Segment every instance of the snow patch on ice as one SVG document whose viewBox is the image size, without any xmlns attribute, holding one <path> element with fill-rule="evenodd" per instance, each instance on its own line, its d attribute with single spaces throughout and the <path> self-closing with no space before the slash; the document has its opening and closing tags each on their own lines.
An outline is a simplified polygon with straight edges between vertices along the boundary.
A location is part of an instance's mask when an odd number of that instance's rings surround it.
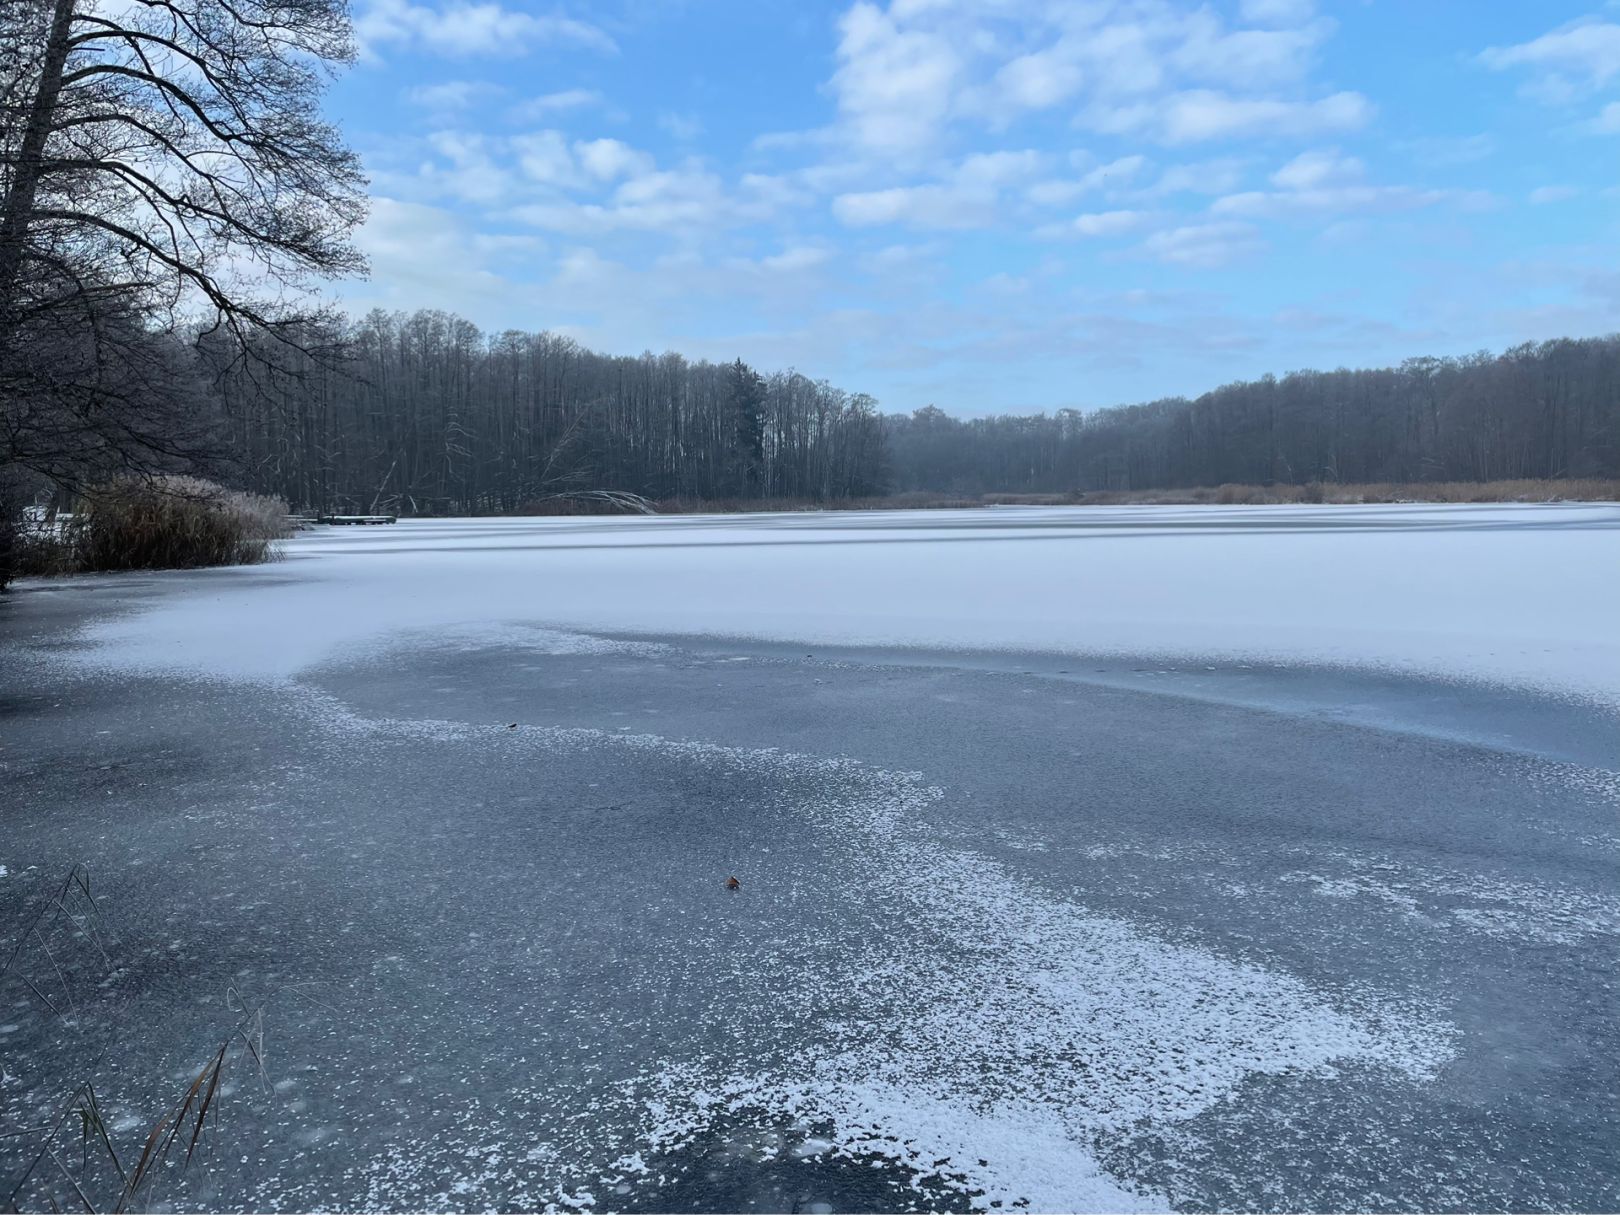
<svg viewBox="0 0 1620 1215">
<path fill-rule="evenodd" d="M 1344 873 L 1296 871 L 1280 875 L 1280 881 L 1310 885 L 1322 897 L 1363 899 L 1384 904 L 1413 919 L 1435 927 L 1454 925 L 1498 939 L 1530 941 L 1542 944 L 1573 944 L 1590 937 L 1620 935 L 1620 900 L 1557 885 L 1427 869 L 1386 860 L 1376 864 L 1366 857 L 1324 853 L 1319 859 L 1346 865 Z"/>
<path fill-rule="evenodd" d="M 806 1140 L 795 1156 L 838 1157 L 858 1162 L 883 1161 L 914 1177 L 919 1186 L 970 1196 L 976 1208 L 1013 1207 L 1044 1211 L 1154 1211 L 1166 1209 L 1163 1199 L 1127 1186 L 1108 1175 L 1059 1112 L 1011 1100 L 984 1108 L 881 1080 L 797 1081 L 787 1077 L 742 1075 L 723 1080 L 724 1112 L 764 1110 L 837 1123 L 835 1138 Z M 654 1152 L 678 1154 L 706 1124 L 681 1096 L 699 1073 L 690 1065 L 670 1065 L 654 1081 L 663 1095 L 648 1102 L 648 1119 L 642 1132 Z"/>
<path fill-rule="evenodd" d="M 1539 760 L 1533 763 L 1517 765 L 1513 774 L 1533 788 L 1549 790 L 1561 796 L 1573 793 L 1592 800 L 1607 803 L 1620 811 L 1620 771 L 1565 762 Z"/>
<path fill-rule="evenodd" d="M 768 781 L 781 813 L 814 825 L 839 857 L 845 887 L 827 897 L 879 904 L 903 922 L 920 947 L 900 951 L 884 940 L 829 965 L 824 957 L 792 981 L 806 990 L 806 1007 L 835 1006 L 851 989 L 862 992 L 858 1019 L 824 1021 L 795 1047 L 759 1050 L 770 1065 L 674 1059 L 644 1078 L 641 1126 L 604 1185 L 623 1178 L 631 1155 L 643 1161 L 680 1150 L 738 1120 L 788 1118 L 799 1124 L 830 1128 L 828 1154 L 849 1160 L 885 1160 L 926 1187 L 966 1194 L 976 1204 L 1078 1210 L 1162 1209 L 1166 1200 L 1108 1176 L 1096 1160 L 1098 1139 L 1142 1127 L 1180 1124 L 1233 1097 L 1255 1075 L 1328 1082 L 1350 1062 L 1377 1066 L 1417 1084 L 1453 1057 L 1453 1030 L 1434 1013 L 1358 998 L 1352 1008 L 1284 973 L 1221 957 L 1055 895 L 981 853 L 942 842 L 928 815 L 941 794 L 918 774 L 880 770 L 851 761 L 585 729 L 475 727 L 460 723 L 373 721 L 332 706 L 334 734 L 530 749 L 541 755 L 558 748 L 643 751 Z"/>
</svg>

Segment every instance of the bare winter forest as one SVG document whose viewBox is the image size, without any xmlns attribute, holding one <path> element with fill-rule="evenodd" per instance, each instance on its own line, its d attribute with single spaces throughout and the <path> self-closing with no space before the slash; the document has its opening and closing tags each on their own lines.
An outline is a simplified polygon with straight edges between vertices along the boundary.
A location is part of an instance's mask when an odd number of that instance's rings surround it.
<svg viewBox="0 0 1620 1215">
<path fill-rule="evenodd" d="M 172 434 L 159 425 L 150 445 L 159 452 L 169 436 L 241 486 L 311 510 L 376 509 L 433 514 L 511 512 L 570 490 L 604 488 L 685 501 L 786 499 L 830 503 L 920 490 L 949 494 L 1128 492 L 1205 486 L 1476 482 L 1620 477 L 1620 338 L 1530 343 L 1496 355 L 1412 359 L 1393 369 L 1304 371 L 1224 386 L 1199 396 L 1084 412 L 957 418 L 931 406 L 906 414 L 880 414 L 877 401 L 792 370 L 762 375 L 742 362 L 718 365 L 669 354 L 626 357 L 591 352 L 566 337 L 510 331 L 488 337 L 464 319 L 440 312 L 376 314 L 293 344 L 260 338 L 247 358 L 230 333 L 214 333 L 191 352 L 169 338 L 152 337 L 150 358 L 177 362 L 188 414 Z M 12 457 L 27 463 L 33 434 L 14 429 Z"/>
<path fill-rule="evenodd" d="M 1123 408 L 955 418 L 931 405 L 906 413 L 815 373 L 689 361 L 677 353 L 631 357 L 593 352 L 556 333 L 484 332 L 441 310 L 347 318 L 310 308 L 305 287 L 364 269 L 350 236 L 366 210 L 360 163 L 320 112 L 321 65 L 352 58 L 346 6 L 332 0 L 277 7 L 273 26 L 227 5 L 147 6 L 121 23 L 66 0 L 6 4 L 0 98 L 0 493 L 12 518 L 26 504 L 82 494 L 126 474 L 200 474 L 310 510 L 380 509 L 427 514 L 510 512 L 563 492 L 612 490 L 686 502 L 774 499 L 829 503 L 915 490 L 950 494 L 1124 492 L 1196 486 L 1620 477 L 1620 338 L 1560 340 L 1460 358 L 1413 358 L 1395 368 L 1301 372 Z"/>
<path fill-rule="evenodd" d="M 217 353 L 218 406 L 229 437 L 227 446 L 247 487 L 317 509 L 388 506 L 416 513 L 509 512 L 566 487 L 605 487 L 662 499 L 794 499 L 829 502 L 908 490 L 953 493 L 1111 491 L 1246 484 L 1486 481 L 1620 476 L 1620 338 L 1555 341 L 1460 359 L 1413 359 L 1392 369 L 1297 373 L 1226 386 L 1197 397 L 1087 412 L 957 419 L 934 407 L 880 417 L 877 402 L 792 371 L 761 376 L 741 362 L 718 366 L 673 354 L 616 357 L 587 351 L 565 337 L 508 331 L 488 338 L 462 318 L 424 311 L 410 316 L 373 315 L 326 338 L 337 360 L 305 360 L 266 379 L 261 364 Z"/>
</svg>

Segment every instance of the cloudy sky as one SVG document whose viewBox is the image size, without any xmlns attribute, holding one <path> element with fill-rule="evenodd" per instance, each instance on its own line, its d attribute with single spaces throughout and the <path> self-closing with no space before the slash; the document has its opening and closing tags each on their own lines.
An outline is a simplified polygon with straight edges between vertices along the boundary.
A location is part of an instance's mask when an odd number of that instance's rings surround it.
<svg viewBox="0 0 1620 1215">
<path fill-rule="evenodd" d="M 339 290 L 350 309 L 444 307 L 489 328 L 553 329 L 610 352 L 663 351 L 797 369 L 877 396 L 886 410 L 1027 411 L 1143 400 L 1292 368 L 1371 364 L 1620 329 L 1620 3 L 1508 0 L 856 0 L 595 0 L 570 6 L 545 0 L 355 0 L 362 61 L 335 86 L 329 105 L 367 161 L 375 201 L 363 238 L 373 278 Z"/>
</svg>

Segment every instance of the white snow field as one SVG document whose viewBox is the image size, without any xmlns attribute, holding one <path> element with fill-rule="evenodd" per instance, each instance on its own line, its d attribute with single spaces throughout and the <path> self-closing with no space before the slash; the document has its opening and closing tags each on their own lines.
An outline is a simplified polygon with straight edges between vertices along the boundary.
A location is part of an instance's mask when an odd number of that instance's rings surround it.
<svg viewBox="0 0 1620 1215">
<path fill-rule="evenodd" d="M 107 642 L 97 660 L 231 677 L 274 680 L 400 632 L 522 625 L 628 633 L 700 634 L 821 643 L 1307 662 L 1381 667 L 1571 693 L 1620 707 L 1620 506 L 1605 504 L 1272 507 L 997 508 L 965 511 L 822 512 L 726 516 L 420 520 L 384 527 L 322 529 L 287 542 L 285 576 L 265 585 L 262 569 L 222 570 L 210 575 L 210 591 L 166 599 L 149 613 L 105 623 L 89 639 Z"/>
</svg>

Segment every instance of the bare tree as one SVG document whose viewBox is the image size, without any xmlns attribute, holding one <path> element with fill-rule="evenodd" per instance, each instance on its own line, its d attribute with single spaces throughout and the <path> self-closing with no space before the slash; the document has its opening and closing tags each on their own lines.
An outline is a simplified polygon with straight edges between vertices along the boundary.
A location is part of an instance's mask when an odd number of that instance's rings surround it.
<svg viewBox="0 0 1620 1215">
<path fill-rule="evenodd" d="M 325 74 L 353 57 L 346 0 L 5 0 L 0 5 L 0 437 L 0 457 L 60 478 L 79 454 L 93 467 L 112 455 L 132 465 L 189 451 L 196 436 L 177 424 L 188 411 L 163 407 L 185 399 L 188 372 L 163 334 L 228 330 L 239 352 L 263 349 L 261 333 L 291 341 L 308 327 L 307 290 L 317 279 L 364 270 L 348 236 L 364 214 L 363 180 L 356 159 L 317 111 Z"/>
</svg>

